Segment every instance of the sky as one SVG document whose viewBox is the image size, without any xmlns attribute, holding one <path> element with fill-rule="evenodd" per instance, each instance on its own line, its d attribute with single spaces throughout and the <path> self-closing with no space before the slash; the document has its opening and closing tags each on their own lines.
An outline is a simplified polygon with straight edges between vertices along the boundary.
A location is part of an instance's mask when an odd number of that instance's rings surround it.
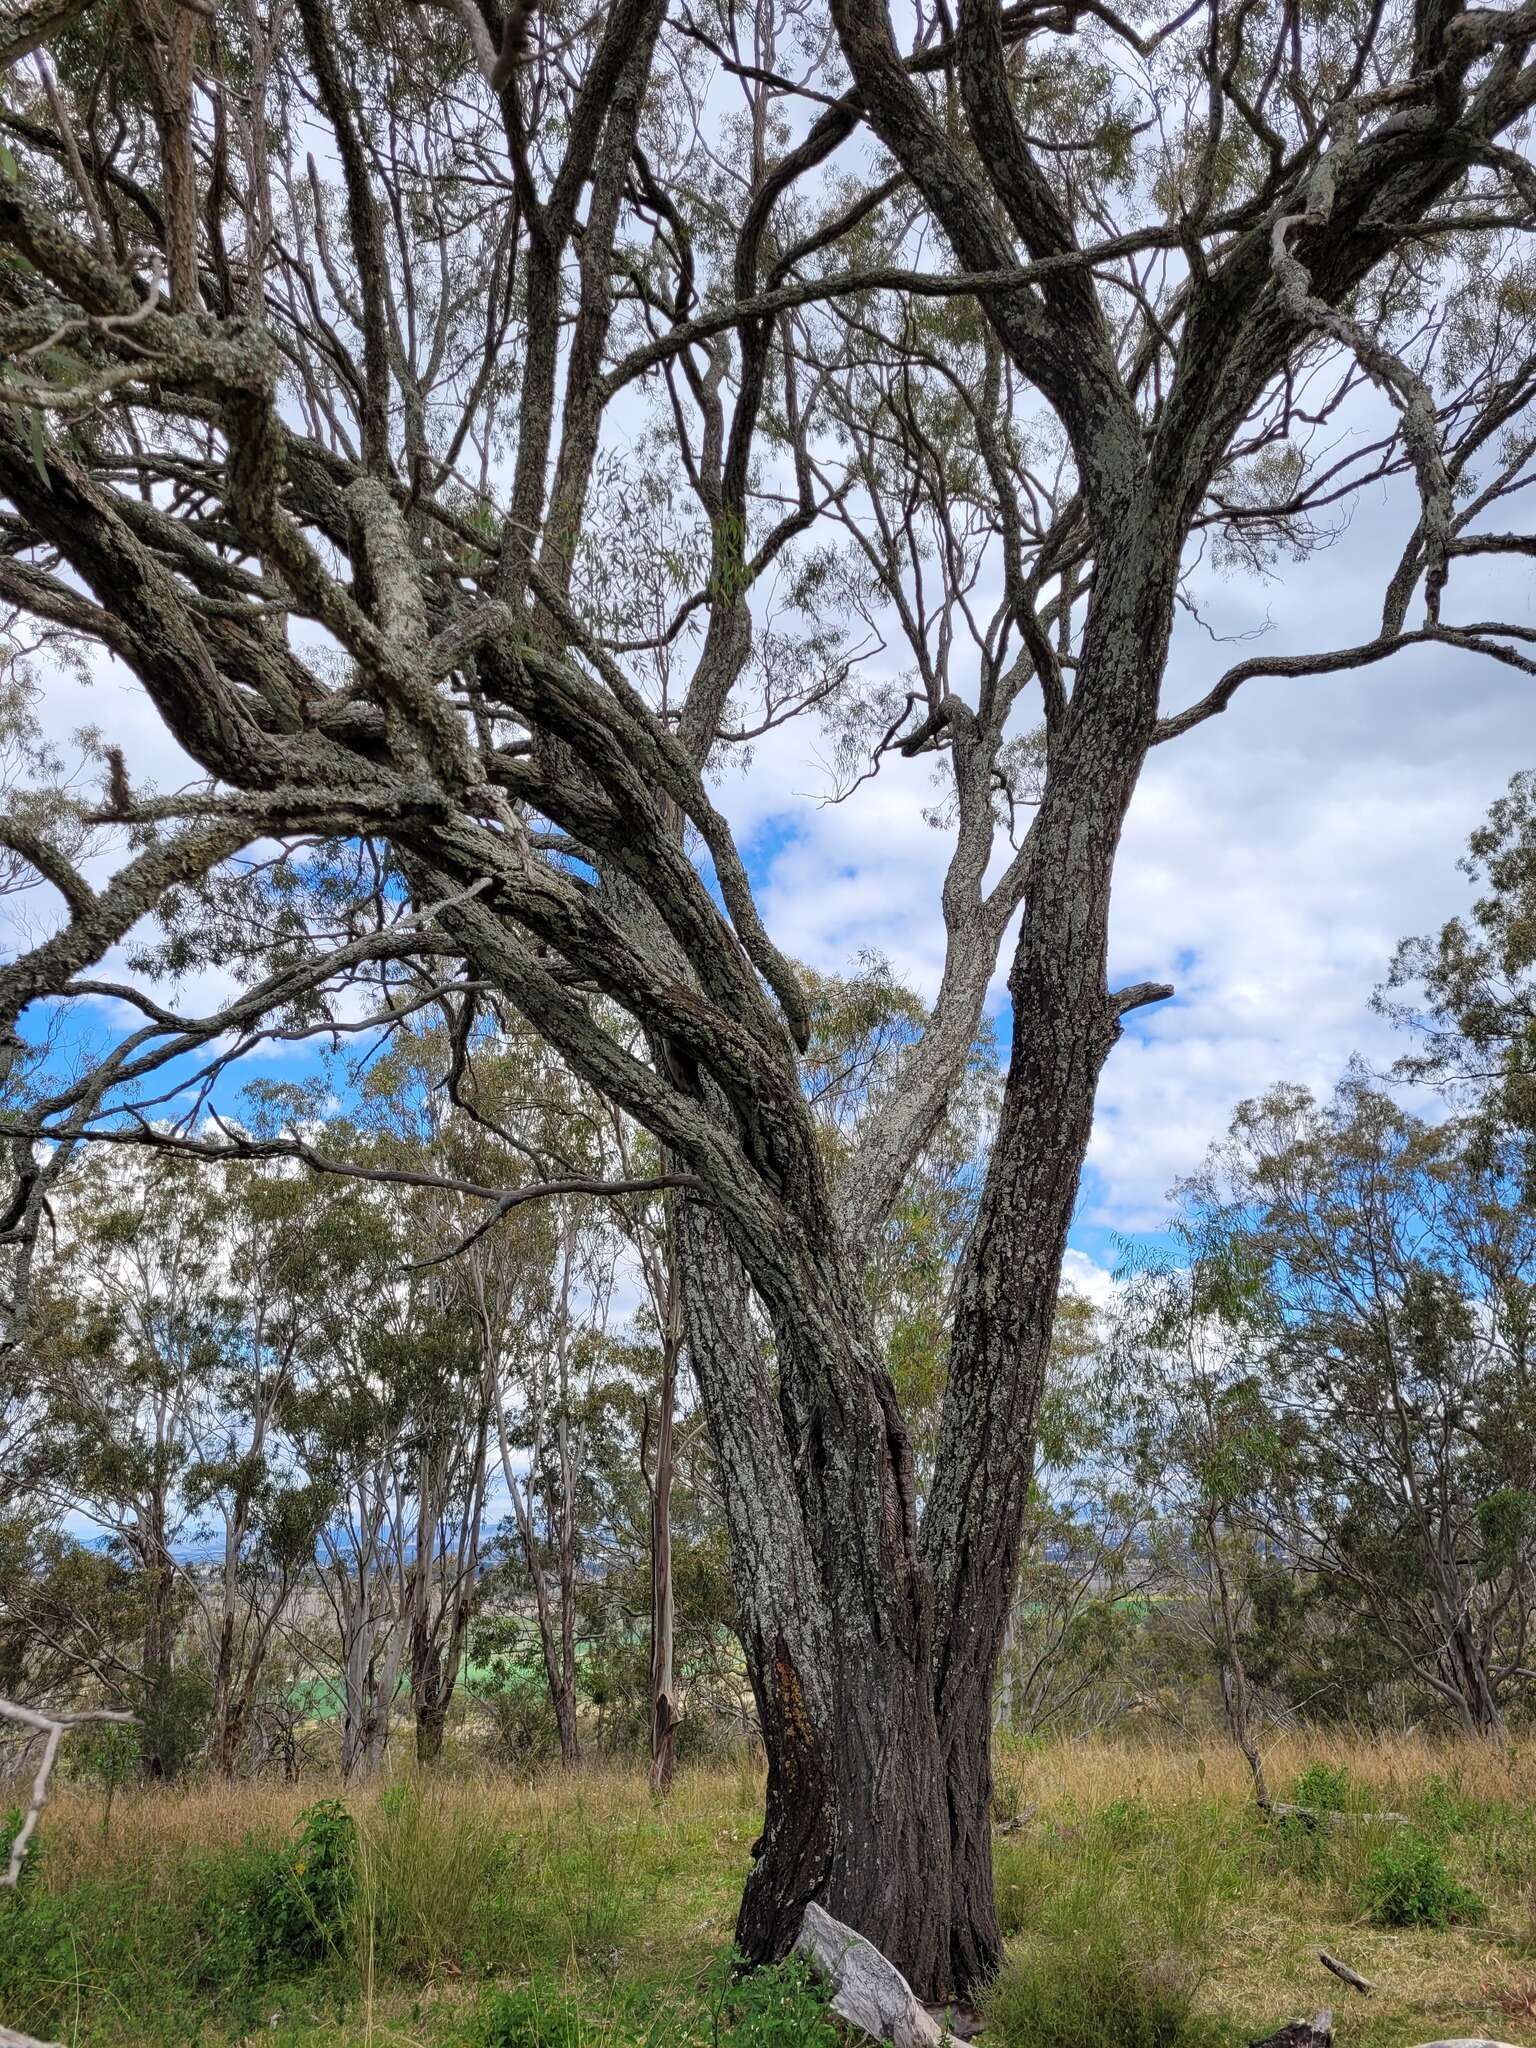
<svg viewBox="0 0 1536 2048">
<path fill-rule="evenodd" d="M 1158 1228 L 1172 1182 L 1195 1168 L 1239 1101 L 1283 1079 L 1328 1089 L 1354 1053 L 1385 1070 L 1404 1040 L 1368 1007 L 1400 937 L 1433 928 L 1469 903 L 1473 888 L 1457 867 L 1470 831 L 1517 769 L 1536 765 L 1536 701 L 1531 680 L 1487 660 L 1438 649 L 1408 652 L 1370 670 L 1305 681 L 1252 680 L 1224 714 L 1152 753 L 1131 811 L 1117 867 L 1111 939 L 1111 985 L 1153 978 L 1175 984 L 1175 1000 L 1134 1014 L 1104 1073 L 1069 1270 L 1096 1292 L 1123 1236 Z M 894 760 L 842 806 L 818 800 L 831 781 L 813 728 L 786 726 L 759 744 L 749 775 L 725 777 L 718 798 L 745 848 L 769 928 L 780 947 L 822 972 L 845 970 L 863 949 L 877 949 L 926 996 L 937 990 L 944 938 L 937 903 L 946 845 L 921 816 L 935 794 L 928 765 Z M 1226 645 L 1181 616 L 1164 696 L 1169 711 L 1201 695 L 1229 665 L 1257 651 L 1294 652 L 1354 644 L 1375 632 L 1382 592 L 1412 519 L 1405 496 L 1372 490 L 1334 546 L 1264 582 L 1200 571 L 1194 585 L 1201 616 Z M 1446 617 L 1532 619 L 1536 567 L 1515 557 L 1458 564 Z M 1004 978 L 1011 937 L 991 993 L 994 1014 L 1005 1019 Z"/>
</svg>

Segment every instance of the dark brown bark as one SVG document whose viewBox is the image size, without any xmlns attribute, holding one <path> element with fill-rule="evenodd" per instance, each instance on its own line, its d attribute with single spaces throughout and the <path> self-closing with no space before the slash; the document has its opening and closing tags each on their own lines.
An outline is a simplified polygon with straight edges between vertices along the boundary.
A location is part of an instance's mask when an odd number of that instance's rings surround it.
<svg viewBox="0 0 1536 2048">
<path fill-rule="evenodd" d="M 932 1590 L 916 1552 L 910 1455 L 880 1363 L 861 1351 L 826 1362 L 816 1385 L 838 1389 L 840 1406 L 799 1392 L 808 1380 L 783 1330 L 777 1390 L 745 1335 L 744 1276 L 713 1215 L 691 1197 L 679 1205 L 687 1326 L 721 1474 L 741 1609 L 740 1629 L 768 1762 L 765 1821 L 737 1923 L 737 1945 L 754 1962 L 787 1954 L 809 1899 L 868 1936 L 926 1997 L 948 1993 L 949 1834 L 930 1672 Z M 844 1300 L 840 1320 L 824 1297 L 827 1343 L 854 1347 L 861 1319 Z M 829 1243 L 823 1273 L 836 1279 L 843 1265 L 840 1249 Z M 826 1290 L 807 1281 L 809 1299 Z"/>
<path fill-rule="evenodd" d="M 1009 981 L 1015 1027 L 1002 1113 L 979 1216 L 959 1282 L 934 1488 L 924 1520 L 923 1547 L 936 1587 L 935 1701 L 945 1758 L 954 1870 L 951 1963 L 956 1988 L 972 1992 L 995 1974 L 1002 1957 L 991 1864 L 991 1708 L 1033 1463 L 1035 1430 L 1063 1261 L 1103 1063 L 1119 1034 L 1127 1000 L 1152 1000 L 1170 991 L 1154 987 L 1113 995 L 1107 985 L 1107 937 L 1113 862 L 1123 822 L 1149 742 L 1171 616 L 1178 537 L 1147 504 L 1143 489 L 1126 518 L 1119 557 L 1100 572 L 1073 701 L 1053 741 L 1025 915 Z"/>
</svg>

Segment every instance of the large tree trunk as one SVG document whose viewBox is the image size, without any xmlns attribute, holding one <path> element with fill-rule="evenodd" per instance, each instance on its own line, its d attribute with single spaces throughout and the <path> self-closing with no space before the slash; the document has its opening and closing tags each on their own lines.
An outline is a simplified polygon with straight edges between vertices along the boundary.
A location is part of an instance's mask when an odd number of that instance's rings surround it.
<svg viewBox="0 0 1536 2048">
<path fill-rule="evenodd" d="M 920 1996 L 941 1997 L 949 1988 L 949 1830 L 931 1681 L 931 1592 L 916 1553 L 910 1453 L 883 1372 L 867 1351 L 822 1369 L 845 1405 L 803 1407 L 803 1388 L 814 1381 L 792 1355 L 797 1336 L 781 1328 L 777 1389 L 748 1330 L 743 1272 L 706 1205 L 691 1199 L 678 1205 L 687 1329 L 721 1472 L 741 1611 L 740 1627 L 768 1763 L 765 1822 L 737 1922 L 737 1945 L 750 1961 L 768 1961 L 788 1953 L 812 1898 L 898 1962 Z M 824 1301 L 826 1341 L 857 1344 L 859 1318 L 852 1293 Z M 825 1272 L 842 1288 L 841 1254 L 828 1245 Z"/>
<path fill-rule="evenodd" d="M 753 1960 L 785 1952 L 809 1898 L 871 1939 L 928 1999 L 979 1991 L 1003 1961 L 991 1859 L 991 1707 L 1033 1466 L 1036 1418 L 1099 1076 L 1130 1004 L 1168 994 L 1161 986 L 1111 995 L 1106 976 L 1111 875 L 1121 827 L 1150 740 L 1171 614 L 1179 541 L 1172 516 L 1156 509 L 1129 518 L 1119 559 L 1102 570 L 1075 690 L 1054 731 L 1025 918 L 1010 978 L 1015 1027 L 1002 1116 L 979 1215 L 960 1278 L 936 1474 L 918 1546 L 908 1446 L 839 1243 L 811 1247 L 816 1277 L 795 1289 L 793 1309 L 767 1301 L 780 1363 L 776 1404 L 732 1298 L 732 1257 L 697 1202 L 684 1202 L 689 1336 L 725 1484 L 746 1648 L 768 1759 L 767 1822 L 738 1923 L 738 1943 Z M 797 1370 L 797 1349 L 815 1339 L 819 1319 L 825 1349 L 812 1370 Z"/>
</svg>

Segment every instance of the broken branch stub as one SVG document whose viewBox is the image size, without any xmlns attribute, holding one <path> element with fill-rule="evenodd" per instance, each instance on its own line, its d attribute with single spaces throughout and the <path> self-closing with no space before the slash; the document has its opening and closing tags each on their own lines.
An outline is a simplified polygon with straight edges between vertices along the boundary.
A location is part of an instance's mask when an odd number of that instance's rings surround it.
<svg viewBox="0 0 1536 2048">
<path fill-rule="evenodd" d="M 1325 2008 L 1313 2013 L 1309 2019 L 1298 2019 L 1288 2023 L 1269 2036 L 1249 2044 L 1249 2048 L 1331 2048 L 1334 2041 L 1333 2012 Z"/>
</svg>

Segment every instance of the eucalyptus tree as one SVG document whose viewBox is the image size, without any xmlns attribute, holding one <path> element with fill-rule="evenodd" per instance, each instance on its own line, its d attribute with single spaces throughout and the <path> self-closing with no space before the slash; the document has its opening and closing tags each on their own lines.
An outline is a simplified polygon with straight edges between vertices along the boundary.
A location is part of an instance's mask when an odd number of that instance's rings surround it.
<svg viewBox="0 0 1536 2048">
<path fill-rule="evenodd" d="M 325 1273 L 310 1236 L 318 1205 L 308 1181 L 291 1169 L 238 1166 L 227 1169 L 216 1192 L 190 1162 L 173 1161 L 218 1237 L 218 1271 L 209 1276 L 210 1294 L 225 1302 L 230 1332 L 220 1372 L 211 1388 L 208 1420 L 183 1488 L 200 1537 L 217 1541 L 217 1569 L 189 1582 L 190 1605 L 202 1624 L 212 1682 L 210 1760 L 217 1773 L 230 1778 L 239 1766 L 275 1647 L 299 1587 L 312 1570 L 319 1523 L 331 1504 L 324 1491 L 294 1474 L 282 1426 L 282 1412 L 306 1367 L 306 1340 Z"/>
<path fill-rule="evenodd" d="M 1531 1306 L 1536 1278 L 1536 1213 L 1521 1198 L 1517 1148 L 1460 1124 L 1425 1125 L 1355 1073 L 1324 1103 L 1286 1087 L 1239 1108 L 1231 1133 L 1187 1192 L 1189 1212 L 1217 1265 L 1249 1276 L 1248 1372 L 1231 1385 L 1220 1430 L 1207 1430 L 1218 1485 L 1242 1492 L 1298 1568 L 1329 1596 L 1337 1626 L 1369 1639 L 1417 1689 L 1470 1735 L 1499 1736 L 1536 1681 L 1531 1635 L 1536 1613 L 1536 1381 Z"/>
<path fill-rule="evenodd" d="M 782 1952 L 812 1896 L 875 1939 L 926 1993 L 978 1984 L 1001 1956 L 989 1853 L 989 1726 L 1061 1268 L 1100 1072 L 1130 1012 L 1169 991 L 1107 983 L 1108 910 L 1118 837 L 1149 749 L 1194 731 L 1254 678 L 1341 672 L 1426 646 L 1532 668 L 1524 628 L 1456 616 L 1451 573 L 1468 555 L 1531 545 L 1501 524 L 1529 474 L 1532 328 L 1518 245 L 1536 195 L 1517 137 L 1536 94 L 1536 13 L 1423 0 L 1221 0 L 1129 17 L 1100 0 L 978 0 L 893 21 L 880 0 L 698 14 L 667 0 L 612 0 L 594 14 L 469 0 L 405 11 L 62 0 L 11 16 L 0 234 L 6 405 L 0 411 L 0 598 L 127 666 L 205 782 L 157 797 L 119 754 L 96 815 L 128 834 L 123 861 L 99 887 L 51 840 L 6 833 L 63 899 L 64 920 L 3 970 L 0 1015 L 117 988 L 144 1018 L 86 1075 L 63 1074 L 12 1121 L 18 1186 L 4 1225 L 23 1282 L 51 1151 L 112 1120 L 173 1056 L 316 1019 L 355 1029 L 360 979 L 386 1012 L 440 997 L 468 1028 L 486 1000 L 517 1010 L 587 1084 L 652 1133 L 676 1188 L 687 1338 L 720 1467 L 748 1663 L 770 1763 L 766 1822 L 737 1930 L 749 1957 Z M 714 750 L 819 709 L 873 756 L 932 756 L 947 781 L 935 885 L 949 946 L 934 1017 L 835 1184 L 800 1082 L 807 998 L 764 923 L 704 772 Z M 957 1282 L 932 1488 L 919 1501 L 911 1442 L 861 1287 L 867 1248 L 955 1090 L 1012 914 L 1012 1040 L 991 1160 Z M 1193 703 L 1165 684 L 1180 579 L 1202 545 L 1280 569 L 1360 486 L 1388 479 L 1418 492 L 1378 625 L 1353 646 L 1245 658 Z M 134 925 L 251 849 L 295 872 L 324 837 L 360 884 L 265 950 L 227 923 L 237 993 L 196 1017 L 98 966 Z M 861 612 L 899 616 L 912 671 L 885 697 L 852 628 Z M 629 1014 L 641 1040 L 617 1038 L 594 997 Z"/>
<path fill-rule="evenodd" d="M 197 1529 L 197 1471 L 214 1450 L 239 1319 L 222 1266 L 223 1242 L 218 1205 L 181 1160 L 130 1154 L 94 1158 L 73 1177 L 44 1280 L 46 1307 L 38 1318 L 31 1355 L 53 1454 L 45 1480 L 60 1507 L 85 1513 L 129 1570 L 142 1619 L 137 1666 L 118 1675 L 123 1698 L 142 1714 L 141 1759 L 149 1780 L 170 1776 L 188 1756 L 180 1719 L 193 1717 L 178 1682 L 183 1624 L 193 1598 L 184 1558 Z"/>
<path fill-rule="evenodd" d="M 1448 920 L 1437 933 L 1402 941 L 1378 1006 L 1419 1032 L 1420 1044 L 1399 1063 L 1403 1078 L 1440 1084 L 1462 1102 L 1476 1104 L 1496 1127 L 1523 1133 L 1531 1154 L 1527 1169 L 1528 1188 L 1536 1190 L 1536 771 L 1519 772 L 1473 833 L 1461 869 L 1480 889 L 1471 911 Z"/>
<path fill-rule="evenodd" d="M 1221 1212 L 1196 1210 L 1174 1222 L 1172 1255 L 1129 1263 L 1115 1307 L 1106 1364 L 1120 1391 L 1104 1390 L 1110 1438 L 1133 1485 L 1147 1490 L 1164 1521 L 1163 1541 L 1178 1549 L 1196 1598 L 1187 1604 L 1204 1660 L 1218 1672 L 1226 1724 L 1250 1771 L 1257 1807 L 1267 1818 L 1272 1802 L 1260 1750 L 1261 1708 L 1251 1679 L 1246 1646 L 1263 1521 L 1260 1503 L 1285 1486 L 1303 1459 L 1272 1362 L 1277 1317 L 1266 1264 Z"/>
<path fill-rule="evenodd" d="M 1081 1295 L 1064 1291 L 1059 1304 L 1049 1384 L 1041 1403 L 1037 1459 L 994 1708 L 997 1728 L 1030 1735 L 1104 1727 L 1145 1696 L 1147 1600 L 1169 1589 L 1159 1541 L 1166 1506 L 1140 1474 L 1128 1475 L 1115 1457 L 1116 1423 L 1123 1418 L 1128 1389 L 1140 1380 L 1100 1370 L 1110 1340 L 1103 1313 Z"/>
</svg>

